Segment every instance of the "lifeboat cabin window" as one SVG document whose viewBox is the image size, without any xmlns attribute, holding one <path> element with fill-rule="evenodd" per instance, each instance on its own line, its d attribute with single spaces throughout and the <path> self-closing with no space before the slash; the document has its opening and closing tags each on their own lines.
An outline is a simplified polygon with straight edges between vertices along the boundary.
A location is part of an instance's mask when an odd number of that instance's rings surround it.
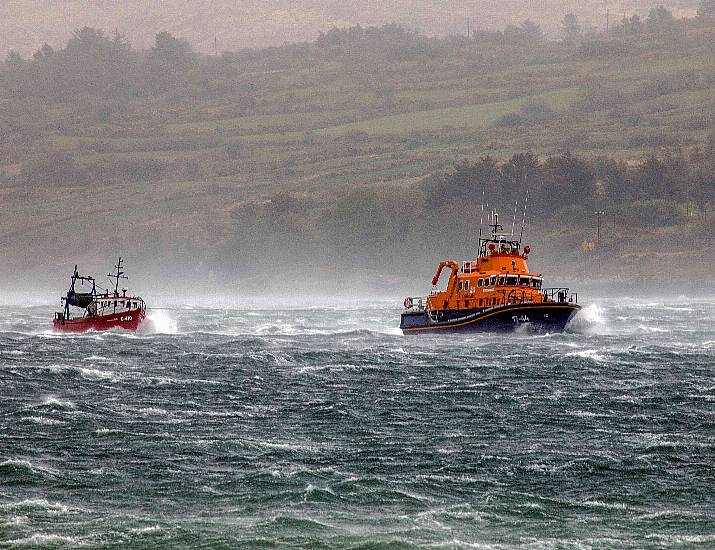
<svg viewBox="0 0 715 550">
<path fill-rule="evenodd" d="M 465 290 L 468 290 L 470 287 L 470 280 L 469 282 L 468 280 L 464 282 L 464 286 Z"/>
<path fill-rule="evenodd" d="M 482 287 L 483 285 L 483 281 L 482 279 L 478 279 L 478 287 Z"/>
<path fill-rule="evenodd" d="M 458 290 L 461 291 L 463 287 L 463 283 L 461 280 L 458 284 Z"/>
<path fill-rule="evenodd" d="M 496 276 L 492 276 L 491 279 L 491 283 L 490 281 L 491 286 L 495 286 L 496 284 L 497 277 Z"/>
<path fill-rule="evenodd" d="M 520 280 L 521 286 L 530 286 L 531 277 L 521 277 Z"/>
<path fill-rule="evenodd" d="M 517 286 L 518 282 L 518 280 L 517 276 L 513 276 L 509 275 L 511 276 L 507 276 L 507 286 Z"/>
<path fill-rule="evenodd" d="M 500 286 L 504 286 L 505 284 L 505 277 L 503 276 L 499 276 L 498 283 Z"/>
<path fill-rule="evenodd" d="M 532 281 L 532 287 L 537 289 L 541 287 L 541 280 L 536 278 L 533 278 Z"/>
</svg>

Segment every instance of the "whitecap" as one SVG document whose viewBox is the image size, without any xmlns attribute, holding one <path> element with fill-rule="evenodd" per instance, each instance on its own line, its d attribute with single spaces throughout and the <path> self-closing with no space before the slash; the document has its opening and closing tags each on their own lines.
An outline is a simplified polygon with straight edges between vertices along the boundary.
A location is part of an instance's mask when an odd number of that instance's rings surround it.
<svg viewBox="0 0 715 550">
<path fill-rule="evenodd" d="M 570 411 L 570 414 L 573 416 L 585 418 L 591 418 L 599 416 L 603 416 L 590 411 L 582 411 L 579 410 L 575 411 Z"/>
<path fill-rule="evenodd" d="M 667 543 L 690 544 L 696 543 L 697 544 L 715 542 L 715 534 L 697 535 L 664 534 L 656 533 L 644 535 L 647 539 L 657 539 Z"/>
<path fill-rule="evenodd" d="M 587 350 L 583 350 L 572 352 L 566 354 L 567 357 L 578 357 L 591 359 L 600 362 L 604 362 L 608 360 L 606 356 L 600 354 L 594 349 L 589 349 Z"/>
<path fill-rule="evenodd" d="M 29 521 L 29 517 L 25 515 L 20 515 L 9 518 L 7 521 L 3 521 L 0 525 L 13 526 L 17 526 L 25 524 Z"/>
<path fill-rule="evenodd" d="M 26 459 L 8 459 L 0 463 L 0 466 L 9 466 L 13 467 L 17 469 L 26 469 L 35 472 L 47 473 L 56 475 L 57 471 L 45 466 L 41 466 L 33 463 Z"/>
<path fill-rule="evenodd" d="M 42 425 L 61 425 L 66 423 L 59 420 L 44 417 L 36 416 L 31 416 L 27 417 L 24 417 L 24 420 L 37 424 Z"/>
<path fill-rule="evenodd" d="M 24 500 L 8 503 L 0 504 L 0 509 L 12 510 L 23 509 L 40 509 L 56 513 L 70 513 L 71 508 L 60 503 L 52 503 L 44 499 L 24 499 Z"/>
<path fill-rule="evenodd" d="M 613 503 L 609 503 L 597 500 L 587 500 L 585 501 L 577 502 L 576 505 L 592 507 L 608 509 L 623 510 L 627 510 L 631 508 L 630 506 L 624 503 L 617 502 Z"/>
<path fill-rule="evenodd" d="M 68 408 L 70 409 L 75 408 L 75 404 L 68 400 L 62 400 L 53 396 L 48 396 L 39 404 L 42 406 Z"/>
<path fill-rule="evenodd" d="M 83 360 L 88 361 L 93 361 L 111 363 L 116 363 L 115 361 L 109 358 L 102 356 L 97 355 L 93 355 L 88 357 L 87 357 Z"/>
<path fill-rule="evenodd" d="M 12 545 L 20 545 L 24 546 L 28 545 L 35 546 L 42 546 L 62 544 L 68 544 L 74 546 L 81 545 L 81 540 L 72 537 L 54 534 L 36 533 L 28 537 L 20 539 L 16 539 L 7 541 L 7 544 Z"/>
<path fill-rule="evenodd" d="M 454 454 L 458 452 L 456 449 L 452 448 L 440 447 L 441 448 L 437 448 L 437 452 L 441 454 Z"/>
<path fill-rule="evenodd" d="M 668 329 L 661 328 L 650 325 L 645 325 L 639 324 L 638 326 L 637 324 L 637 329 L 643 332 L 652 333 L 665 333 L 669 332 Z"/>
<path fill-rule="evenodd" d="M 146 407 L 138 410 L 139 413 L 147 415 L 165 416 L 171 414 L 167 410 L 159 408 L 150 407 Z"/>
<path fill-rule="evenodd" d="M 129 532 L 141 534 L 146 533 L 152 533 L 160 531 L 164 528 L 158 525 L 152 525 L 154 526 L 150 526 L 138 528 L 131 528 Z"/>
<path fill-rule="evenodd" d="M 114 379 L 114 373 L 102 371 L 97 369 L 86 368 L 82 368 L 78 367 L 77 369 L 80 373 L 83 378 L 91 380 Z"/>
</svg>

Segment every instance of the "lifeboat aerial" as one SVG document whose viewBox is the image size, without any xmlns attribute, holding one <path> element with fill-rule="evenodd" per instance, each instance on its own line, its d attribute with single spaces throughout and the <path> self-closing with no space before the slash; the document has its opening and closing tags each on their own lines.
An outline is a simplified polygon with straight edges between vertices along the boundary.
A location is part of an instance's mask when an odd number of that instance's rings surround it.
<svg viewBox="0 0 715 550">
<path fill-rule="evenodd" d="M 479 238 L 479 258 L 461 264 L 453 260 L 442 261 L 431 283 L 435 287 L 445 267 L 451 271 L 446 289 L 441 291 L 434 290 L 428 297 L 409 297 L 405 299 L 400 326 L 404 334 L 448 331 L 510 331 L 524 325 L 541 332 L 563 331 L 568 322 L 579 309 L 577 293 L 570 293 L 569 288 L 544 288 L 542 275 L 529 272 L 527 264 L 530 246 L 521 247 L 521 242 L 501 233 L 503 228 L 498 221 L 498 213 L 492 213 L 491 238 Z"/>
<path fill-rule="evenodd" d="M 107 275 L 115 280 L 115 288 L 113 292 L 106 290 L 98 293 L 95 278 L 88 276 L 80 276 L 75 265 L 68 292 L 62 299 L 63 311 L 54 313 L 53 327 L 55 331 L 64 332 L 84 332 L 90 330 L 106 331 L 110 329 L 119 328 L 130 331 L 136 331 L 146 316 L 146 304 L 140 296 L 127 295 L 127 288 L 119 292 L 119 279 L 128 279 L 122 270 L 123 262 L 120 256 L 115 273 Z M 85 292 L 80 292 L 77 288 L 78 281 L 82 287 L 86 283 L 92 287 Z"/>
</svg>

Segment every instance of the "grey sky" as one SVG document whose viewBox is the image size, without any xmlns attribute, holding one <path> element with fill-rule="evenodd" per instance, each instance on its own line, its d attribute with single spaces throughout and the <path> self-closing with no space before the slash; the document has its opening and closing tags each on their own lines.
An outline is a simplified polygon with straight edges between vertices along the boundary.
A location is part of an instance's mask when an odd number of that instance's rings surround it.
<svg viewBox="0 0 715 550">
<path fill-rule="evenodd" d="M 466 19 L 470 18 L 474 27 L 494 29 L 529 18 L 539 22 L 547 32 L 555 32 L 563 15 L 572 11 L 595 26 L 603 26 L 607 7 L 614 19 L 636 12 L 645 13 L 649 7 L 664 4 L 673 10 L 676 16 L 694 14 L 697 0 L 540 0 L 271 0 L 4 0 L 0 5 L 0 55 L 4 56 L 12 48 L 29 55 L 46 41 L 57 48 L 63 46 L 72 30 L 86 25 L 124 32 L 136 47 L 148 47 L 155 32 L 166 30 L 189 40 L 198 50 L 212 51 L 216 35 L 221 50 L 233 50 L 245 47 L 258 47 L 312 39 L 321 31 L 336 26 L 371 25 L 395 22 L 428 34 L 439 35 L 466 31 Z"/>
</svg>

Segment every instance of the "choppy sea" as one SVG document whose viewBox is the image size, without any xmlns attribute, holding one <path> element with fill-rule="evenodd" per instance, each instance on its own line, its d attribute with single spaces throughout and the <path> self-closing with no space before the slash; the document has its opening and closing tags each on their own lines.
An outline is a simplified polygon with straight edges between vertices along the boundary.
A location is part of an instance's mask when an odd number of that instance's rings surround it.
<svg viewBox="0 0 715 550">
<path fill-rule="evenodd" d="M 137 335 L 118 332 L 60 336 L 48 330 L 53 310 L 50 306 L 0 306 L 0 547 L 205 548 L 708 548 L 715 548 L 715 302 L 622 300 L 586 306 L 566 334 L 496 334 L 402 336 L 398 330 L 400 302 L 361 306 L 216 308 L 194 307 L 150 311 L 150 323 Z"/>
</svg>

